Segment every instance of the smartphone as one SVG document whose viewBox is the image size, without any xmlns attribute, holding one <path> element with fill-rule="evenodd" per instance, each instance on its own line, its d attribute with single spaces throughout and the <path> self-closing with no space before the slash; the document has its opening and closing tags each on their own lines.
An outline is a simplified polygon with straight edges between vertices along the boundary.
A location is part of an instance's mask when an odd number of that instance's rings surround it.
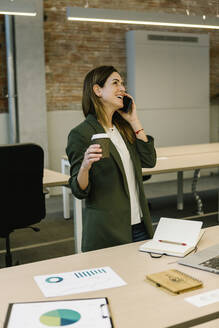
<svg viewBox="0 0 219 328">
<path fill-rule="evenodd" d="M 125 112 L 126 113 L 127 113 L 131 110 L 132 106 L 132 99 L 130 97 L 126 96 L 124 96 L 123 99 L 123 104 L 124 104 L 123 108 L 120 109 Z"/>
</svg>

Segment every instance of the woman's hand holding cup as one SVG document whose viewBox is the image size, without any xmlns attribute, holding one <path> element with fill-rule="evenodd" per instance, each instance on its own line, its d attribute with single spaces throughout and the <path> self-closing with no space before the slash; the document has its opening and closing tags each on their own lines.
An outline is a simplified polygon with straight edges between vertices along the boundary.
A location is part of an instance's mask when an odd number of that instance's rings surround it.
<svg viewBox="0 0 219 328">
<path fill-rule="evenodd" d="M 87 149 L 84 155 L 84 158 L 82 163 L 82 167 L 85 169 L 90 170 L 91 167 L 93 163 L 99 161 L 102 157 L 102 150 L 100 145 L 98 144 L 91 144 Z"/>
</svg>

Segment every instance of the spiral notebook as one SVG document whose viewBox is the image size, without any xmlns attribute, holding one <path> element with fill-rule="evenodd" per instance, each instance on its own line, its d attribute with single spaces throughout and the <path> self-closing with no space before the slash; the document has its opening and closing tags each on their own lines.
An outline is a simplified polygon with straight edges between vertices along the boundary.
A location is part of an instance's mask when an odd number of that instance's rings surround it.
<svg viewBox="0 0 219 328">
<path fill-rule="evenodd" d="M 176 295 L 182 293 L 193 290 L 198 288 L 203 287 L 203 283 L 199 280 L 195 278 L 194 278 L 187 274 L 178 270 L 173 269 L 169 269 L 169 270 L 164 271 L 147 275 L 146 277 L 148 281 L 152 282 L 155 286 Z"/>
<path fill-rule="evenodd" d="M 163 254 L 180 257 L 184 257 L 194 249 L 201 238 L 204 232 L 201 228 L 203 223 L 202 221 L 188 220 L 170 218 L 166 218 L 162 217 L 164 218 L 160 218 L 159 222 L 152 240 L 147 241 L 139 247 L 139 251 L 145 252 Z"/>
</svg>

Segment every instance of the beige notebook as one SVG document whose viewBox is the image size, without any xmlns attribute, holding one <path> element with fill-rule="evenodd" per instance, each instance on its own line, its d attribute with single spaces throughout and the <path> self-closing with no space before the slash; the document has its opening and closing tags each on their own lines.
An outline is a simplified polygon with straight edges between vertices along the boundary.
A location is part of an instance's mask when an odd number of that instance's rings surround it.
<svg viewBox="0 0 219 328">
<path fill-rule="evenodd" d="M 202 221 L 190 220 L 179 219 L 167 218 L 160 218 L 159 222 L 152 240 L 147 240 L 144 244 L 140 245 L 139 250 L 145 252 L 162 254 L 180 257 L 184 257 L 189 253 L 194 250 L 197 244 L 201 238 L 204 232 L 201 228 L 203 223 Z"/>
<path fill-rule="evenodd" d="M 156 286 L 161 288 L 174 294 L 179 294 L 185 292 L 190 291 L 197 288 L 203 287 L 203 283 L 199 280 L 195 278 L 194 278 L 189 275 L 178 270 L 172 269 L 148 275 L 145 277 L 151 282 L 155 284 Z"/>
</svg>

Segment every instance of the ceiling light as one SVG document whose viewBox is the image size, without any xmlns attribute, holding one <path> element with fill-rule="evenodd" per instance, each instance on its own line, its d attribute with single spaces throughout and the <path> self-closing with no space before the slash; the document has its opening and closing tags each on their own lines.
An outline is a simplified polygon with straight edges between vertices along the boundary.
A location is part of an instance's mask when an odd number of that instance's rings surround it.
<svg viewBox="0 0 219 328">
<path fill-rule="evenodd" d="M 184 27 L 198 28 L 213 29 L 219 29 L 219 18 L 208 18 L 204 19 L 200 16 L 191 16 L 172 14 L 161 13 L 147 12 L 141 12 L 122 10 L 101 9 L 97 8 L 67 7 L 67 20 L 80 21 L 97 22 L 120 23 L 126 24 L 145 25 L 163 26 Z"/>
<path fill-rule="evenodd" d="M 36 10 L 30 0 L 0 0 L 0 14 L 11 15 L 15 15 L 32 16 L 36 16 Z"/>
</svg>

